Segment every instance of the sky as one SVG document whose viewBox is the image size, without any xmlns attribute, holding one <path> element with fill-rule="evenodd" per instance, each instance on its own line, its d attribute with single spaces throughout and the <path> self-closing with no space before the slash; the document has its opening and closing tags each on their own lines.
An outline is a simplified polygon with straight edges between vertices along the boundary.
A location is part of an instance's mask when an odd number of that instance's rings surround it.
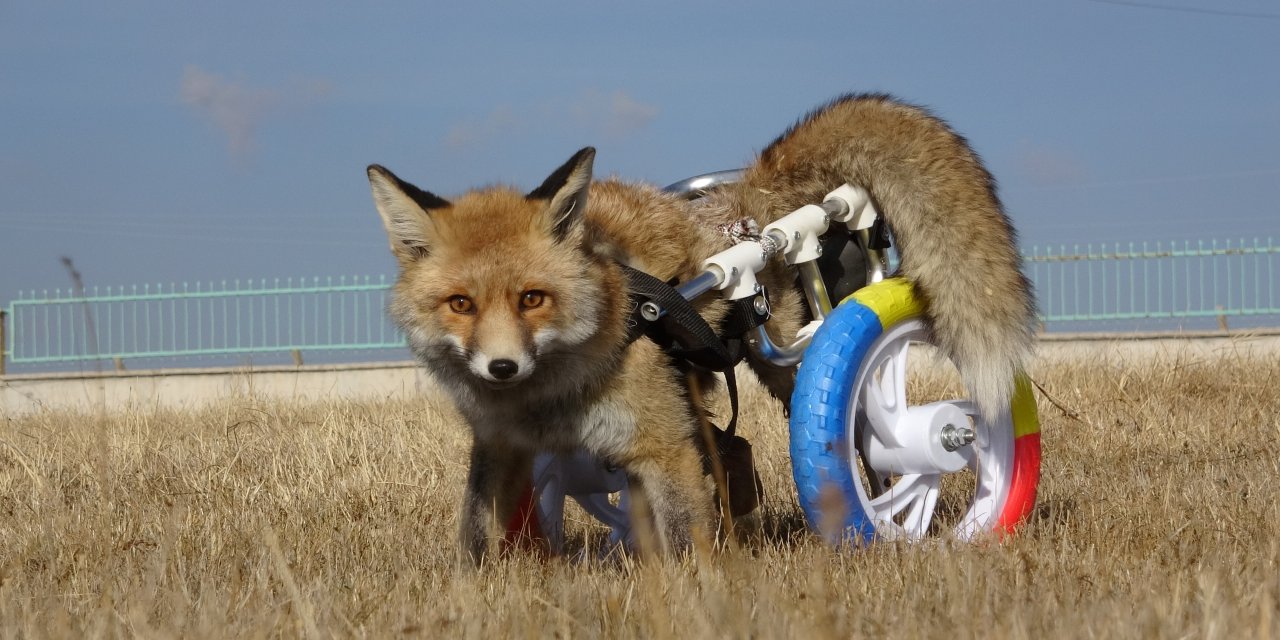
<svg viewBox="0 0 1280 640">
<path fill-rule="evenodd" d="M 1158 0 L 814 2 L 382 2 L 321 4 L 284 2 L 0 2 L 0 306 L 22 291 L 69 287 L 61 257 L 71 258 L 88 286 L 394 273 L 394 267 L 363 170 L 371 162 L 444 196 L 500 182 L 530 189 L 583 145 L 597 146 L 596 173 L 665 184 L 699 173 L 739 167 L 800 115 L 843 92 L 884 91 L 932 109 L 968 138 L 992 170 L 1023 244 L 1280 236 L 1280 8 L 1267 1 Z"/>
</svg>

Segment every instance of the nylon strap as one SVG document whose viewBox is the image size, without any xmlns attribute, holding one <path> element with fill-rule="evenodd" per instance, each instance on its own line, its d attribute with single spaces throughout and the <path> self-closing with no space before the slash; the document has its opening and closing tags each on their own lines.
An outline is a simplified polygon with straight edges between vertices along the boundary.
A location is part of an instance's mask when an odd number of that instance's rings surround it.
<svg viewBox="0 0 1280 640">
<path fill-rule="evenodd" d="M 644 272 L 619 263 L 628 281 L 633 308 L 628 323 L 628 343 L 643 335 L 652 340 L 669 355 L 677 360 L 724 374 L 731 405 L 732 416 L 725 433 L 732 437 L 735 433 L 739 408 L 734 367 L 743 357 L 741 334 L 765 321 L 769 315 L 757 312 L 750 300 L 736 301 L 724 325 L 729 339 L 723 340 L 697 311 L 672 285 Z M 643 302 L 654 302 L 666 312 L 659 320 L 652 322 L 645 319 L 639 311 Z"/>
</svg>

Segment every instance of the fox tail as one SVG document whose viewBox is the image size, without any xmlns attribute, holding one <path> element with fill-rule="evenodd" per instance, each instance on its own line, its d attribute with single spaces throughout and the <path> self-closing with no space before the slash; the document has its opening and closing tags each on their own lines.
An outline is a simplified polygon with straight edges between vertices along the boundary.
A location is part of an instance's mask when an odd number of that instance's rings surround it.
<svg viewBox="0 0 1280 640">
<path fill-rule="evenodd" d="M 970 394 L 984 417 L 991 420 L 1009 407 L 1017 374 L 1026 367 L 1034 348 L 1035 307 L 1030 284 L 1022 272 L 1015 234 L 996 194 L 995 182 L 965 139 L 927 111 L 881 95 L 848 95 L 812 112 L 764 149 L 739 184 L 739 195 L 748 211 L 770 220 L 821 198 L 843 182 L 867 189 L 889 225 L 901 257 L 901 273 L 913 282 L 926 310 L 926 320 L 935 343 L 955 361 Z"/>
</svg>

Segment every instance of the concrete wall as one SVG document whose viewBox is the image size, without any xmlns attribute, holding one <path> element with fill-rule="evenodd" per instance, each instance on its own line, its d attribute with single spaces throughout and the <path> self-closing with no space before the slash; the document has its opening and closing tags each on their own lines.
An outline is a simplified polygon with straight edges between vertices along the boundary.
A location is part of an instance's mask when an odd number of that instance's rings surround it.
<svg viewBox="0 0 1280 640">
<path fill-rule="evenodd" d="M 1085 358 L 1112 361 L 1139 361 L 1144 359 L 1176 357 L 1214 358 L 1223 357 L 1276 357 L 1280 352 L 1280 332 L 1271 329 L 1258 331 L 1209 332 L 1174 334 L 1164 333 L 1142 334 L 1045 334 L 1038 343 L 1038 358 L 1049 362 Z"/>
<path fill-rule="evenodd" d="M 163 406 L 179 408 L 194 407 L 228 397 L 253 396 L 298 399 L 317 399 L 329 397 L 384 398 L 431 392 L 433 385 L 427 376 L 409 362 L 249 368 L 185 369 L 69 374 L 8 375 L 0 379 L 0 415 L 14 417 L 48 408 L 63 408 L 95 411 L 101 408 L 112 412 L 130 409 Z"/>
</svg>

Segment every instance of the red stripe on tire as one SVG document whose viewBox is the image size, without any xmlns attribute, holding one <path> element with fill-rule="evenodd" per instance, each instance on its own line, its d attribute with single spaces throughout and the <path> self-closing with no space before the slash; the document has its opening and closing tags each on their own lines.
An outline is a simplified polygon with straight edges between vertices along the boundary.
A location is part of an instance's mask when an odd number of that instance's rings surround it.
<svg viewBox="0 0 1280 640">
<path fill-rule="evenodd" d="M 1012 471 L 1011 486 L 1001 515 L 996 526 L 996 530 L 1005 533 L 1013 533 L 1031 512 L 1035 504 L 1041 459 L 1040 433 L 1036 432 L 1016 438 L 1014 442 L 1014 467 Z"/>
</svg>

